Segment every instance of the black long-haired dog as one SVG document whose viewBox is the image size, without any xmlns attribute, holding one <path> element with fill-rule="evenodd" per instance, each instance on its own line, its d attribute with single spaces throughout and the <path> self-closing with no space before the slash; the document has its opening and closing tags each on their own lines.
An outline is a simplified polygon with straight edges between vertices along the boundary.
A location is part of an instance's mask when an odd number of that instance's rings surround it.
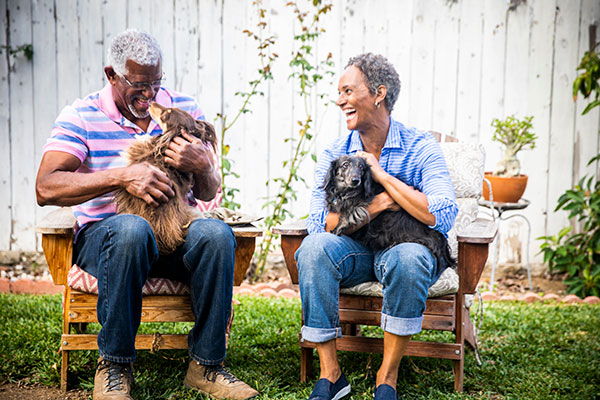
<svg viewBox="0 0 600 400">
<path fill-rule="evenodd" d="M 383 187 L 373 180 L 371 171 L 369 166 L 363 158 L 356 156 L 342 156 L 332 161 L 322 187 L 325 192 L 327 209 L 340 215 L 338 224 L 331 232 L 337 235 L 342 235 L 346 229 L 369 219 L 366 208 L 373 200 L 376 195 L 384 191 Z M 451 255 L 447 239 L 443 234 L 428 227 L 402 209 L 398 211 L 384 211 L 366 225 L 349 236 L 374 250 L 384 249 L 400 243 L 409 242 L 421 244 L 428 248 L 432 254 L 438 261 L 438 265 L 442 265 L 442 260 L 450 267 L 456 267 L 456 261 Z"/>
</svg>

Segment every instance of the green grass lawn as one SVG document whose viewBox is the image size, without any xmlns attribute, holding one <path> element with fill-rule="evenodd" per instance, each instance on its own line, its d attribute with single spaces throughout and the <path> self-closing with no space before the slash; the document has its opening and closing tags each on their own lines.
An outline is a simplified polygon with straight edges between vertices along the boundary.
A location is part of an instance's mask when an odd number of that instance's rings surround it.
<svg viewBox="0 0 600 400">
<path fill-rule="evenodd" d="M 464 393 L 458 394 L 453 391 L 452 365 L 450 361 L 407 357 L 402 360 L 398 390 L 401 399 L 598 399 L 600 392 L 600 305 L 577 305 L 506 303 L 485 303 L 485 314 L 480 334 L 480 343 L 483 366 L 478 366 L 471 351 L 466 353 Z M 304 384 L 299 382 L 299 368 L 300 352 L 297 344 L 301 317 L 300 300 L 259 298 L 239 296 L 226 364 L 237 376 L 259 390 L 263 398 L 307 399 L 315 381 Z M 61 296 L 0 295 L 0 381 L 17 381 L 25 378 L 48 385 L 59 386 L 59 340 L 61 332 Z M 203 397 L 182 386 L 187 363 L 187 351 L 162 351 L 153 354 L 147 351 L 139 351 L 134 373 L 136 381 L 133 394 L 136 399 L 194 399 Z M 340 352 L 340 361 L 352 387 L 352 399 L 372 399 L 372 379 L 381 361 L 381 356 Z M 91 390 L 97 351 L 70 352 L 70 386 Z M 161 332 L 185 332 L 190 324 L 161 324 Z M 417 339 L 440 338 L 448 335 L 437 333 L 421 333 Z M 379 328 L 364 330 L 368 335 L 381 335 Z M 156 331 L 156 325 L 146 324 L 142 330 L 149 332 Z M 96 324 L 91 330 L 99 330 Z"/>
</svg>

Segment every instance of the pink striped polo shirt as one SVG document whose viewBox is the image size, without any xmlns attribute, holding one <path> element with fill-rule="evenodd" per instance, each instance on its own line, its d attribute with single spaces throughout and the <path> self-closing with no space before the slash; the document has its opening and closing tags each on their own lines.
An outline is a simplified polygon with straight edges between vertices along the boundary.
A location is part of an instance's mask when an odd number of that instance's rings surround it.
<svg viewBox="0 0 600 400">
<path fill-rule="evenodd" d="M 126 165 L 126 160 L 119 154 L 125 149 L 138 137 L 144 135 L 160 135 L 162 131 L 155 121 L 151 121 L 146 132 L 124 117 L 117 108 L 113 98 L 111 86 L 107 84 L 102 90 L 91 94 L 83 99 L 78 99 L 71 105 L 64 108 L 56 119 L 50 136 L 42 152 L 57 151 L 69 153 L 78 158 L 82 163 L 77 172 L 86 173 L 122 167 Z M 103 219 L 116 213 L 116 204 L 111 192 L 72 207 L 79 227 L 89 222 Z M 166 107 L 176 107 L 189 112 L 195 119 L 205 119 L 202 111 L 192 97 L 161 87 L 154 101 Z M 205 204 L 200 208 L 207 208 Z"/>
</svg>

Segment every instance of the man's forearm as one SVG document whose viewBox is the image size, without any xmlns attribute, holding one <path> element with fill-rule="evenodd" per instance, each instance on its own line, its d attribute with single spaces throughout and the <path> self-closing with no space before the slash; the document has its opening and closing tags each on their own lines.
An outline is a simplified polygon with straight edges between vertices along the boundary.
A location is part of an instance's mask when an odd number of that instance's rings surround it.
<svg viewBox="0 0 600 400">
<path fill-rule="evenodd" d="M 37 200 L 39 205 L 46 205 L 69 206 L 80 204 L 84 202 L 112 191 L 120 187 L 117 170 L 108 170 L 91 173 L 87 173 L 64 171 L 56 171 L 37 181 L 36 188 Z"/>
<path fill-rule="evenodd" d="M 205 201 L 210 201 L 215 197 L 218 190 L 221 184 L 221 178 L 218 169 L 214 169 L 208 173 L 204 173 L 194 174 L 194 185 L 193 189 L 194 197 L 200 200 Z"/>
</svg>

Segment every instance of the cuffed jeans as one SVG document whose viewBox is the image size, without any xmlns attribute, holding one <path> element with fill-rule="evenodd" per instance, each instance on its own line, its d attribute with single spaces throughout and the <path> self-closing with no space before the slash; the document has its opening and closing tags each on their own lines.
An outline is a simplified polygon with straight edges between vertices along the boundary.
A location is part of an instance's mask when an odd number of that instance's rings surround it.
<svg viewBox="0 0 600 400">
<path fill-rule="evenodd" d="M 415 243 L 402 243 L 387 249 L 374 252 L 346 236 L 339 236 L 329 233 L 317 233 L 306 236 L 295 255 L 299 273 L 299 282 L 304 320 L 302 331 L 302 339 L 319 343 L 342 337 L 339 319 L 339 289 L 354 286 L 363 282 L 378 281 L 383 285 L 383 303 L 381 321 L 381 326 L 384 331 L 401 336 L 409 336 L 420 332 L 428 290 L 438 279 L 445 267 L 438 268 L 437 261 L 426 247 Z"/>
<path fill-rule="evenodd" d="M 231 309 L 234 262 L 235 238 L 231 229 L 222 221 L 211 219 L 194 220 L 189 227 L 185 242 L 170 255 L 159 255 L 153 233 L 147 221 L 135 215 L 115 215 L 90 224 L 78 233 L 74 249 L 75 263 L 98 279 L 98 293 L 97 314 L 101 328 L 98 338 L 99 354 L 107 360 L 122 363 L 135 361 L 135 337 L 141 320 L 142 288 L 148 277 L 162 277 L 184 282 L 190 286 L 192 309 L 195 319 L 195 324 L 188 336 L 189 351 L 192 358 L 203 365 L 215 365 L 224 361 L 226 352 L 225 333 Z"/>
</svg>

